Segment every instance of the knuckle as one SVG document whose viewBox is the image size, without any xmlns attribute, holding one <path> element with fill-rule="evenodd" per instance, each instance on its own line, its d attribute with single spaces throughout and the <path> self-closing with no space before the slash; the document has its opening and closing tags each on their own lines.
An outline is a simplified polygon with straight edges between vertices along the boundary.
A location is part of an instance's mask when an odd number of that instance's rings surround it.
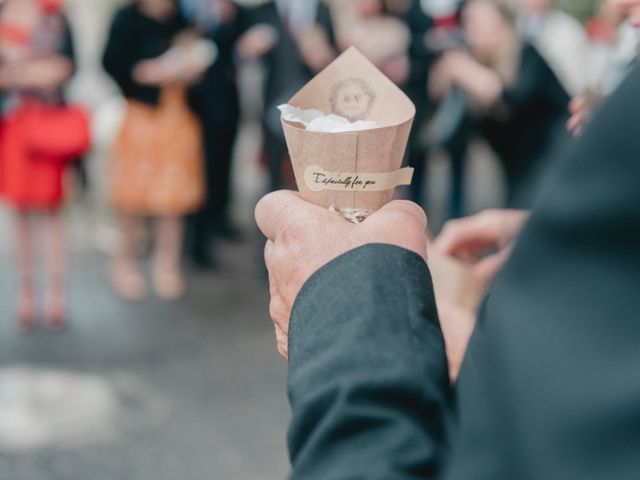
<svg viewBox="0 0 640 480">
<path fill-rule="evenodd" d="M 454 236 L 460 228 L 460 224 L 461 220 L 457 219 L 453 219 L 446 222 L 444 225 L 440 234 L 441 237 L 446 238 Z"/>
<path fill-rule="evenodd" d="M 491 208 L 492 209 L 487 209 L 480 213 L 481 217 L 488 221 L 494 221 L 497 219 L 501 218 L 502 216 L 503 211 L 499 209 Z"/>
<path fill-rule="evenodd" d="M 415 222 L 419 222 L 421 226 L 427 226 L 427 216 L 424 210 L 420 206 L 413 202 L 406 200 L 396 200 L 393 204 L 394 209 L 401 214 L 405 216 L 406 219 Z"/>
<path fill-rule="evenodd" d="M 277 328 L 281 329 L 283 333 L 287 334 L 288 330 L 288 322 L 289 312 L 287 307 L 285 303 L 280 296 L 274 296 L 270 302 L 269 311 L 271 317 Z"/>
</svg>

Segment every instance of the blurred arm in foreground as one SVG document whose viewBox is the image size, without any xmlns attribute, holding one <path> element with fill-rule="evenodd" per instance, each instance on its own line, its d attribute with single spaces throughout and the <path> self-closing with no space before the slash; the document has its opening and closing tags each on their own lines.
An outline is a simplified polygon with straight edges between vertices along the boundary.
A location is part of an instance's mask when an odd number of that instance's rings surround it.
<svg viewBox="0 0 640 480">
<path fill-rule="evenodd" d="M 475 479 L 552 478 L 634 478 L 640 466 L 640 430 L 628 420 L 639 415 L 637 365 L 640 360 L 637 282 L 640 277 L 640 189 L 640 143 L 636 132 L 640 119 L 640 72 L 637 68 L 569 153 L 555 163 L 508 262 L 496 279 L 483 304 L 455 390 L 455 403 L 451 400 L 446 360 L 427 268 L 421 253 L 423 220 L 404 204 L 392 204 L 356 227 L 292 197 L 266 198 L 257 208 L 257 220 L 270 241 L 266 251 L 272 289 L 272 313 L 280 330 L 280 346 L 289 350 L 289 393 L 293 414 L 289 437 L 294 479 L 417 478 Z"/>
</svg>

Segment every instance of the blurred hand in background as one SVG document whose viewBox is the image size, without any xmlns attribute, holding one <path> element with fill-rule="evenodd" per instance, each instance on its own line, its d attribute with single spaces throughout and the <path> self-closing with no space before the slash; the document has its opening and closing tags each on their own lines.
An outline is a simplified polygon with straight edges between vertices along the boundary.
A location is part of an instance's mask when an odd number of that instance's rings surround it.
<svg viewBox="0 0 640 480">
<path fill-rule="evenodd" d="M 446 223 L 440 235 L 436 238 L 434 247 L 442 253 L 456 258 L 470 265 L 474 274 L 483 281 L 490 282 L 501 269 L 508 258 L 512 247 L 529 215 L 528 211 L 516 210 L 487 210 L 478 214 L 465 218 L 452 220 Z"/>
</svg>

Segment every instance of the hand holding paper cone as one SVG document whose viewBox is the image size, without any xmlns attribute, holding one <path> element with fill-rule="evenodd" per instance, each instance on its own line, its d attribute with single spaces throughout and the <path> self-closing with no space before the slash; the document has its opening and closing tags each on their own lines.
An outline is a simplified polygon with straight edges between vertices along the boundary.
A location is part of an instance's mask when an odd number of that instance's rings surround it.
<svg viewBox="0 0 640 480">
<path fill-rule="evenodd" d="M 316 132 L 305 129 L 303 124 L 282 118 L 282 123 L 299 190 L 305 200 L 335 211 L 360 218 L 380 208 L 391 200 L 396 186 L 410 184 L 413 169 L 400 170 L 416 108 L 405 94 L 358 51 L 354 48 L 350 48 L 306 85 L 289 101 L 290 105 L 303 109 L 313 109 L 346 118 L 349 122 L 364 121 L 376 122 L 377 128 L 336 133 Z"/>
</svg>

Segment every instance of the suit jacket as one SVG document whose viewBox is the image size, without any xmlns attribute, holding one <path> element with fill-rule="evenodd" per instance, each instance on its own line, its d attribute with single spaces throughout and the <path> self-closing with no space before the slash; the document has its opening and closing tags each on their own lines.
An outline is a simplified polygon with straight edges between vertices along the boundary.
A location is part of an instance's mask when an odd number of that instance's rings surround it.
<svg viewBox="0 0 640 480">
<path fill-rule="evenodd" d="M 111 26 L 102 60 L 106 72 L 111 76 L 127 99 L 135 100 L 149 104 L 157 105 L 160 97 L 160 89 L 154 86 L 142 85 L 136 82 L 133 76 L 133 70 L 136 64 L 142 60 L 155 58 L 166 52 L 170 47 L 175 37 L 187 27 L 186 22 L 177 13 L 169 19 L 163 22 L 159 22 L 142 14 L 137 5 L 132 4 L 121 8 L 116 13 Z"/>
<path fill-rule="evenodd" d="M 391 246 L 371 245 L 349 252 L 321 269 L 305 284 L 293 308 L 290 327 L 289 395 L 293 413 L 289 441 L 294 479 L 315 480 L 397 479 L 501 480 L 636 479 L 640 477 L 640 185 L 640 69 L 636 69 L 577 142 L 559 156 L 541 189 L 531 216 L 507 264 L 485 299 L 455 389 L 448 385 L 445 353 L 427 267 L 417 255 Z"/>
<path fill-rule="evenodd" d="M 204 33 L 205 38 L 212 40 L 218 48 L 218 57 L 215 63 L 208 68 L 201 82 L 192 87 L 190 93 L 190 102 L 194 109 L 210 128 L 235 128 L 239 120 L 240 114 L 240 105 L 237 81 L 237 70 L 236 59 L 234 58 L 236 42 L 251 26 L 251 12 L 242 6 L 236 6 L 236 13 L 234 18 L 228 22 L 213 27 L 208 31 Z"/>
</svg>

